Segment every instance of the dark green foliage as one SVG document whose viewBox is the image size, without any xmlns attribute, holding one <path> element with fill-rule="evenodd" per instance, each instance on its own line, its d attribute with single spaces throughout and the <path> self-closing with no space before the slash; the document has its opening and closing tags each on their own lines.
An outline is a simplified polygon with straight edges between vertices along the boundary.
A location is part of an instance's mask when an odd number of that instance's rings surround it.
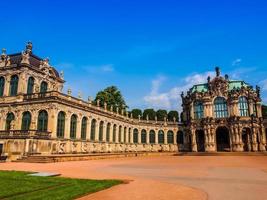
<svg viewBox="0 0 267 200">
<path fill-rule="evenodd" d="M 143 119 L 146 120 L 146 116 L 148 115 L 149 120 L 155 120 L 156 112 L 155 113 L 154 109 L 145 109 L 143 113 Z"/>
<path fill-rule="evenodd" d="M 142 118 L 142 110 L 138 109 L 133 109 L 131 112 L 133 116 L 134 119 L 138 119 L 139 114 Z"/>
<path fill-rule="evenodd" d="M 167 117 L 167 111 L 165 110 L 160 109 L 156 112 L 157 120 L 160 121 L 164 121 L 164 117 Z"/>
<path fill-rule="evenodd" d="M 57 177 L 39 177 L 29 176 L 27 172 L 5 171 L 0 171 L 0 184 L 1 188 L 0 193 L 0 199 L 6 199 L 13 200 L 17 199 L 38 200 L 44 199 L 51 200 L 68 200 L 75 199 L 82 196 L 102 190 L 113 186 L 121 183 L 121 181 L 115 180 L 94 180 L 80 179 L 76 179 Z"/>
<path fill-rule="evenodd" d="M 116 111 L 116 107 L 120 107 L 119 108 L 120 111 L 123 107 L 124 109 L 128 107 L 125 102 L 124 98 L 121 93 L 116 86 L 111 86 L 109 87 L 108 87 L 103 90 L 98 92 L 94 101 L 95 106 L 97 104 L 97 100 L 100 100 L 100 106 L 103 107 L 104 107 L 104 102 L 108 103 L 107 104 L 108 109 L 110 110 L 112 104 L 113 108 L 113 111 Z"/>
<path fill-rule="evenodd" d="M 177 122 L 178 120 L 179 122 L 179 113 L 177 111 L 171 110 L 173 111 L 169 111 L 168 115 L 168 119 L 169 121 L 173 121 L 174 116 L 175 117 Z"/>
</svg>

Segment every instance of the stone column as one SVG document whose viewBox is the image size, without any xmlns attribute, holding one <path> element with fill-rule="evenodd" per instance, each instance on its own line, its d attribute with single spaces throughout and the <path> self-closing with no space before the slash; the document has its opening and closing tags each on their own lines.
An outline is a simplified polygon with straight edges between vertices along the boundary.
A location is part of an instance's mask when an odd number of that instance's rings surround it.
<svg viewBox="0 0 267 200">
<path fill-rule="evenodd" d="M 126 127 L 126 144 L 130 143 L 129 140 L 129 127 Z"/>
<path fill-rule="evenodd" d="M 191 147 L 193 152 L 197 152 L 197 147 L 196 140 L 195 129 L 191 129 L 191 143 L 192 141 Z"/>
<path fill-rule="evenodd" d="M 107 125 L 107 123 L 104 123 L 103 128 L 103 142 L 107 142 L 106 139 Z"/>
<path fill-rule="evenodd" d="M 133 144 L 133 128 L 131 128 L 130 131 L 130 143 Z"/>
<path fill-rule="evenodd" d="M 77 121 L 77 126 L 76 133 L 76 137 L 77 139 L 81 139 L 81 118 L 78 118 Z"/>
<path fill-rule="evenodd" d="M 261 106 L 262 108 L 261 103 L 262 102 L 257 102 L 256 105 L 257 112 L 257 116 L 258 118 L 262 117 L 262 111 Z"/>
<path fill-rule="evenodd" d="M 195 118 L 194 113 L 193 103 L 191 103 L 190 106 L 190 115 L 193 120 Z"/>
<path fill-rule="evenodd" d="M 158 130 L 156 130 L 155 133 L 155 144 L 158 144 Z"/>
<path fill-rule="evenodd" d="M 149 129 L 147 129 L 146 132 L 146 144 L 149 144 L 150 143 L 149 138 Z"/>
<path fill-rule="evenodd" d="M 177 145 L 177 139 L 176 141 L 177 135 L 177 130 L 173 130 L 173 134 L 174 132 L 173 137 L 174 137 L 173 140 L 175 145 Z"/>
<path fill-rule="evenodd" d="M 138 130 L 138 144 L 141 144 L 141 131 L 143 130 L 139 129 Z"/>
<path fill-rule="evenodd" d="M 65 137 L 63 138 L 70 139 L 70 118 L 71 118 L 70 114 L 66 114 L 65 123 L 65 131 L 64 135 Z"/>
<path fill-rule="evenodd" d="M 86 132 L 86 140 L 90 140 L 91 136 L 91 120 L 89 117 L 87 121 Z"/>
<path fill-rule="evenodd" d="M 95 142 L 98 142 L 99 140 L 99 130 L 100 122 L 98 121 L 96 121 L 95 134 Z"/>
<path fill-rule="evenodd" d="M 165 145 L 168 144 L 167 141 L 167 132 L 168 131 L 164 130 L 164 143 Z"/>
<path fill-rule="evenodd" d="M 115 143 L 118 143 L 119 142 L 118 138 L 119 140 L 118 134 L 119 136 L 119 126 L 116 126 L 116 133 L 115 137 L 116 135 L 115 139 Z"/>
<path fill-rule="evenodd" d="M 121 129 L 121 143 L 125 143 L 124 140 L 124 126 L 122 126 Z"/>
<path fill-rule="evenodd" d="M 10 82 L 11 76 L 9 75 L 8 74 L 5 78 L 5 86 L 3 96 L 9 96 Z"/>
<path fill-rule="evenodd" d="M 52 109 L 48 111 L 48 131 L 52 132 L 51 133 L 51 137 L 53 138 L 57 138 L 57 111 L 53 109 Z"/>
</svg>

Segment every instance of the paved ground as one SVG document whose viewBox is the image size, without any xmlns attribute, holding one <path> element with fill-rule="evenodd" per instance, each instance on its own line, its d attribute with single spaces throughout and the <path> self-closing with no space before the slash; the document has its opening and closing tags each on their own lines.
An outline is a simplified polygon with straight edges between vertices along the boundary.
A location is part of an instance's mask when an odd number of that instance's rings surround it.
<svg viewBox="0 0 267 200">
<path fill-rule="evenodd" d="M 143 157 L 114 159 L 83 161 L 44 164 L 16 163 L 4 163 L 0 164 L 0 170 L 15 170 L 38 171 L 56 172 L 68 177 L 86 178 L 107 179 L 111 178 L 128 180 L 130 183 L 121 185 L 81 198 L 82 200 L 104 199 L 126 200 L 139 199 L 152 200 L 168 199 L 203 200 L 201 199 L 226 200 L 267 200 L 267 157 L 261 156 L 205 156 L 201 157 L 187 156 L 152 156 L 150 157 Z"/>
</svg>

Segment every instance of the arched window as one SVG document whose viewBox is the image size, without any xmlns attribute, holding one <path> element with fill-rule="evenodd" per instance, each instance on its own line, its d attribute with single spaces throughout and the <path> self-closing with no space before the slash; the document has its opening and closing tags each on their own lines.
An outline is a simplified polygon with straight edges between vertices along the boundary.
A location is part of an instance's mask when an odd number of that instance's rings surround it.
<svg viewBox="0 0 267 200">
<path fill-rule="evenodd" d="M 17 75 L 12 75 L 14 76 L 11 76 L 10 84 L 10 88 L 9 95 L 12 96 L 16 96 L 17 94 L 18 87 L 18 83 L 19 79 Z"/>
<path fill-rule="evenodd" d="M 74 113 L 71 117 L 70 128 L 70 137 L 71 139 L 75 139 L 76 137 L 77 123 L 77 117 Z"/>
<path fill-rule="evenodd" d="M 86 134 L 87 130 L 87 121 L 88 121 L 86 117 L 84 117 L 82 118 L 81 131 L 81 138 L 82 140 L 86 140 L 86 138 L 87 132 Z"/>
<path fill-rule="evenodd" d="M 225 99 L 226 98 L 220 97 L 216 97 L 216 99 L 214 101 L 214 108 L 215 118 L 223 118 L 228 117 L 228 112 L 227 103 Z"/>
<path fill-rule="evenodd" d="M 128 140 L 129 144 L 132 140 L 130 139 L 132 139 L 131 136 L 132 138 L 131 133 L 131 128 L 129 128 L 128 131 Z"/>
<path fill-rule="evenodd" d="M 141 143 L 144 143 L 142 144 L 146 143 L 146 141 L 147 135 L 146 137 L 147 133 L 146 135 L 146 130 L 143 129 L 141 132 Z"/>
<path fill-rule="evenodd" d="M 107 124 L 106 135 L 106 142 L 109 142 L 110 138 L 110 134 L 111 124 L 109 123 Z"/>
<path fill-rule="evenodd" d="M 22 119 L 22 123 L 21 130 L 29 130 L 30 128 L 31 120 L 31 116 L 30 112 L 27 111 L 23 113 Z"/>
<path fill-rule="evenodd" d="M 134 129 L 133 134 L 133 141 L 134 143 L 138 143 L 138 129 Z"/>
<path fill-rule="evenodd" d="M 27 94 L 32 94 L 33 93 L 34 85 L 34 78 L 33 77 L 29 77 L 28 82 L 27 90 Z"/>
<path fill-rule="evenodd" d="M 164 142 L 164 132 L 161 130 L 159 130 L 158 135 L 158 142 L 159 144 L 163 144 Z"/>
<path fill-rule="evenodd" d="M 114 124 L 113 129 L 113 136 L 112 141 L 115 142 L 116 142 L 116 131 L 117 127 L 116 124 Z"/>
<path fill-rule="evenodd" d="M 257 114 L 257 105 L 255 101 L 253 104 L 253 113 L 255 117 L 259 116 Z"/>
<path fill-rule="evenodd" d="M 58 138 L 62 138 L 64 137 L 65 125 L 65 113 L 62 111 L 61 110 L 58 114 L 57 123 L 57 136 Z"/>
<path fill-rule="evenodd" d="M 91 129 L 90 140 L 94 141 L 95 139 L 96 124 L 96 120 L 94 119 L 92 119 L 91 124 Z"/>
<path fill-rule="evenodd" d="M 174 135 L 172 131 L 168 131 L 167 134 L 167 143 L 169 144 L 173 144 L 174 142 Z"/>
<path fill-rule="evenodd" d="M 249 116 L 249 111 L 247 98 L 243 96 L 239 97 L 239 108 L 240 116 Z"/>
<path fill-rule="evenodd" d="M 150 130 L 149 135 L 149 140 L 150 144 L 154 144 L 155 142 L 155 131 L 154 130 Z"/>
<path fill-rule="evenodd" d="M 4 77 L 0 77 L 0 96 L 3 96 L 4 94 L 5 82 L 5 78 Z"/>
<path fill-rule="evenodd" d="M 184 140 L 183 137 L 183 132 L 182 131 L 178 131 L 177 133 L 177 137 L 176 138 L 177 144 L 183 144 L 184 143 L 183 140 Z"/>
<path fill-rule="evenodd" d="M 44 110 L 43 110 L 39 112 L 38 119 L 38 124 L 37 128 L 38 126 L 38 131 L 47 131 L 48 119 L 48 113 Z"/>
<path fill-rule="evenodd" d="M 102 120 L 99 125 L 99 141 L 103 141 L 103 133 L 104 123 Z"/>
<path fill-rule="evenodd" d="M 14 114 L 10 112 L 10 113 L 7 114 L 6 121 L 6 130 L 10 130 L 11 126 L 11 123 L 15 118 Z"/>
<path fill-rule="evenodd" d="M 122 126 L 119 126 L 119 142 L 122 142 Z"/>
<path fill-rule="evenodd" d="M 47 82 L 43 81 L 41 83 L 40 89 L 40 93 L 44 93 L 47 92 L 48 85 Z"/>
<path fill-rule="evenodd" d="M 124 127 L 124 143 L 127 143 L 126 139 L 127 135 L 126 137 L 127 133 L 127 129 L 128 128 Z"/>
<path fill-rule="evenodd" d="M 199 119 L 203 118 L 203 103 L 199 101 L 195 101 L 194 104 L 194 117 L 195 119 Z"/>
</svg>

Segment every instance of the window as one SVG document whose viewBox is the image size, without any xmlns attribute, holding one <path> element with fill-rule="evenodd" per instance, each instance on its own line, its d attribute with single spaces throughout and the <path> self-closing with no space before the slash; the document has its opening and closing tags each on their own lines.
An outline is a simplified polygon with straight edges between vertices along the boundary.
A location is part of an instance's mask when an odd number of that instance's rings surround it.
<svg viewBox="0 0 267 200">
<path fill-rule="evenodd" d="M 15 117 L 13 113 L 8 113 L 6 119 L 6 130 L 10 130 L 11 126 L 11 122 L 15 119 Z"/>
<path fill-rule="evenodd" d="M 37 127 L 38 131 L 47 131 L 48 119 L 48 113 L 44 110 L 43 110 L 39 112 L 38 119 L 38 125 Z"/>
<path fill-rule="evenodd" d="M 110 138 L 110 132 L 111 124 L 109 123 L 107 124 L 106 135 L 106 141 L 109 142 Z"/>
<path fill-rule="evenodd" d="M 64 137 L 65 125 L 65 113 L 62 111 L 61 110 L 58 114 L 57 123 L 57 136 L 58 138 L 62 138 Z"/>
<path fill-rule="evenodd" d="M 126 137 L 127 133 L 127 129 L 128 128 L 124 127 L 124 143 L 128 142 L 126 140 L 126 139 L 127 135 Z"/>
<path fill-rule="evenodd" d="M 99 141 L 103 141 L 103 131 L 104 123 L 102 120 L 99 125 Z"/>
<path fill-rule="evenodd" d="M 163 144 L 164 142 L 164 132 L 161 130 L 159 130 L 158 135 L 158 142 L 159 144 Z"/>
<path fill-rule="evenodd" d="M 117 128 L 116 124 L 114 124 L 113 129 L 113 139 L 112 137 L 113 140 L 111 141 L 116 142 L 116 128 Z"/>
<path fill-rule="evenodd" d="M 123 127 L 119 126 L 119 142 L 122 142 L 122 128 Z"/>
<path fill-rule="evenodd" d="M 31 120 L 31 116 L 30 112 L 27 111 L 23 113 L 22 119 L 22 123 L 21 130 L 29 130 L 30 128 Z"/>
<path fill-rule="evenodd" d="M 152 129 L 149 133 L 149 140 L 150 144 L 154 144 L 155 142 L 155 131 L 153 130 Z"/>
<path fill-rule="evenodd" d="M 177 144 L 183 144 L 183 132 L 182 131 L 178 131 L 177 133 L 177 137 L 176 138 Z"/>
<path fill-rule="evenodd" d="M 94 119 L 92 119 L 91 124 L 91 129 L 90 140 L 94 141 L 95 139 L 96 124 L 96 120 Z"/>
<path fill-rule="evenodd" d="M 240 116 L 249 116 L 248 102 L 246 97 L 242 96 L 240 97 L 239 98 L 239 108 Z"/>
<path fill-rule="evenodd" d="M 129 142 L 128 140 L 129 144 L 132 140 L 130 139 L 132 139 L 131 132 L 131 128 L 129 128 L 128 131 L 128 136 Z"/>
<path fill-rule="evenodd" d="M 27 90 L 27 94 L 32 94 L 33 93 L 34 85 L 34 78 L 33 77 L 29 77 L 28 82 Z"/>
<path fill-rule="evenodd" d="M 87 121 L 88 121 L 86 117 L 84 117 L 82 118 L 81 131 L 81 138 L 82 140 L 86 140 L 86 137 L 87 133 L 86 135 L 87 129 Z"/>
<path fill-rule="evenodd" d="M 77 116 L 73 114 L 71 117 L 70 128 L 70 137 L 71 139 L 75 139 L 76 137 L 77 122 Z"/>
<path fill-rule="evenodd" d="M 167 143 L 169 144 L 173 144 L 174 142 L 174 135 L 172 131 L 168 131 L 167 134 Z"/>
<path fill-rule="evenodd" d="M 4 94 L 5 82 L 5 78 L 4 77 L 0 77 L 0 96 L 3 96 Z"/>
<path fill-rule="evenodd" d="M 256 102 L 254 102 L 253 107 L 253 113 L 256 118 L 257 116 L 257 106 Z"/>
<path fill-rule="evenodd" d="M 12 96 L 16 96 L 17 94 L 18 87 L 18 83 L 19 79 L 17 75 L 12 75 L 14 76 L 11 76 L 10 84 L 10 88 L 9 95 Z"/>
<path fill-rule="evenodd" d="M 40 93 L 43 93 L 47 92 L 48 85 L 47 82 L 43 81 L 42 81 L 40 89 Z"/>
<path fill-rule="evenodd" d="M 228 117 L 228 112 L 227 103 L 225 99 L 226 98 L 220 97 L 216 97 L 216 99 L 214 101 L 214 108 L 215 118 L 223 118 Z"/>
<path fill-rule="evenodd" d="M 199 101 L 195 101 L 197 102 L 194 102 L 194 117 L 195 119 L 199 119 L 203 118 L 203 103 Z"/>
<path fill-rule="evenodd" d="M 133 143 L 138 143 L 138 129 L 134 129 L 133 136 Z"/>
<path fill-rule="evenodd" d="M 143 129 L 141 132 L 141 143 L 144 143 L 142 144 L 146 143 L 146 137 L 147 139 L 146 134 L 146 130 Z"/>
</svg>

